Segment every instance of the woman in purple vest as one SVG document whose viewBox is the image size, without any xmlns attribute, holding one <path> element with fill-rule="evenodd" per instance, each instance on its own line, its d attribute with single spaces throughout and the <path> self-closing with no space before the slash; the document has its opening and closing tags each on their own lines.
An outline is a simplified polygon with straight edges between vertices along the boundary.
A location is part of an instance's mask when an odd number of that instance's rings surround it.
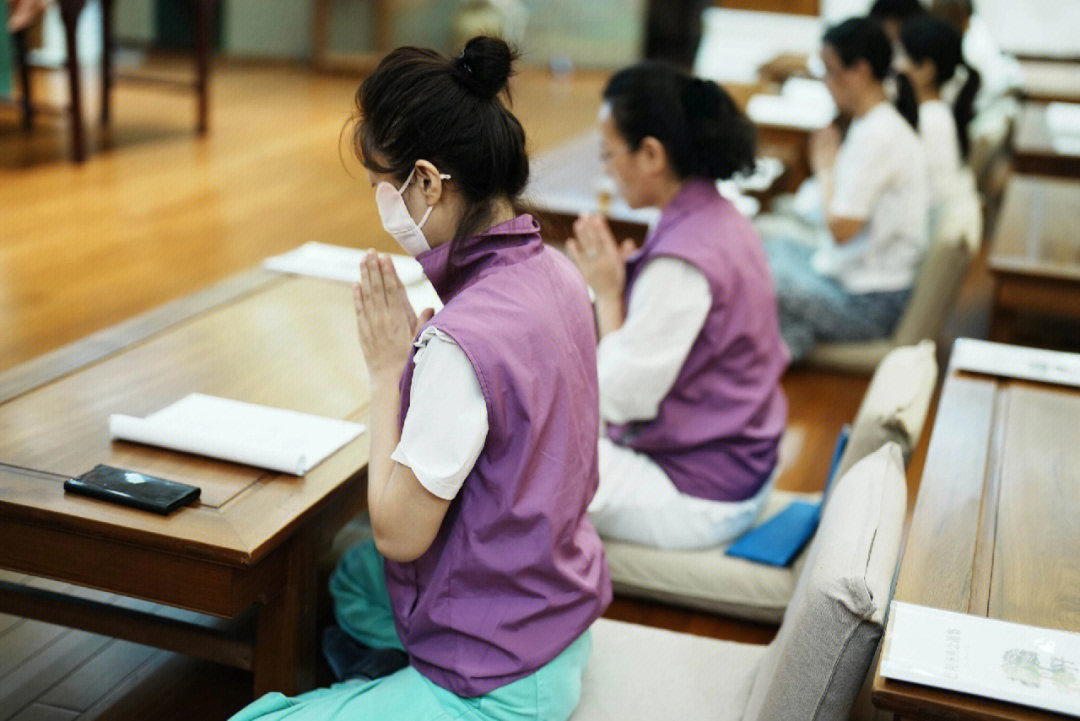
<svg viewBox="0 0 1080 721">
<path fill-rule="evenodd" d="M 603 218 L 589 215 L 579 218 L 567 247 L 595 294 L 600 338 L 598 353 L 601 415 L 607 423 L 607 437 L 599 441 L 600 483 L 589 514 L 603 537 L 668 548 L 704 548 L 728 542 L 748 529 L 768 496 L 788 406 L 779 382 L 789 359 L 779 331 L 775 294 L 763 248 L 749 221 L 717 191 L 716 182 L 754 165 L 754 129 L 721 87 L 664 65 L 647 63 L 619 71 L 606 86 L 600 118 L 604 160 L 630 207 L 661 207 L 661 219 L 638 250 L 628 241 L 618 246 Z"/>
<path fill-rule="evenodd" d="M 354 146 L 369 174 L 384 228 L 417 258 L 445 305 L 437 314 L 416 317 L 389 260 L 369 253 L 354 292 L 361 346 L 371 379 L 371 454 L 368 472 L 368 504 L 374 541 L 349 550 L 330 579 L 341 639 L 329 634 L 332 666 L 344 682 L 294 698 L 269 693 L 240 713 L 237 719 L 521 719 L 567 719 L 576 705 L 590 648 L 589 627 L 611 600 L 610 582 L 600 540 L 585 511 L 597 485 L 598 409 L 594 325 L 585 284 L 568 259 L 543 244 L 534 219 L 513 210 L 529 174 L 523 128 L 501 99 L 515 55 L 502 40 L 475 37 L 453 61 L 427 49 L 398 48 L 359 86 Z M 392 671 L 394 655 L 408 658 L 405 667 Z M 339 652 L 349 644 L 355 653 L 349 664 Z"/>
</svg>

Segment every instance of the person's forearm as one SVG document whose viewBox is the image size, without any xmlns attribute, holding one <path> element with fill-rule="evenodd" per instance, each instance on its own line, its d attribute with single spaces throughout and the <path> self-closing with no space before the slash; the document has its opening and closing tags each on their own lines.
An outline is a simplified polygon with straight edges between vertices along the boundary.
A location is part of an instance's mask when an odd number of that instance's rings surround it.
<svg viewBox="0 0 1080 721">
<path fill-rule="evenodd" d="M 597 294 L 595 305 L 597 316 L 599 338 L 603 338 L 610 333 L 616 331 L 623 325 L 624 315 L 622 293 Z"/>
<path fill-rule="evenodd" d="M 387 374 L 372 376 L 372 388 L 369 429 L 370 437 L 370 456 L 368 466 L 368 505 L 373 525 L 376 524 L 395 463 L 391 456 L 400 440 L 401 429 L 399 420 L 401 397 L 397 378 Z"/>
</svg>

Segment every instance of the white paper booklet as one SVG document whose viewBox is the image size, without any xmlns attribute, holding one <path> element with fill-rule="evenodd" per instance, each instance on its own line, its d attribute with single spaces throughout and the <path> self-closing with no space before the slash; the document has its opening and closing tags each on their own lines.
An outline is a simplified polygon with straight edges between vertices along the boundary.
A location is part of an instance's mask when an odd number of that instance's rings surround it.
<svg viewBox="0 0 1080 721">
<path fill-rule="evenodd" d="M 1080 354 L 1016 346 L 960 337 L 954 344 L 950 362 L 953 369 L 1040 382 L 1080 387 Z"/>
<path fill-rule="evenodd" d="M 191 394 L 144 418 L 115 414 L 109 417 L 109 438 L 142 443 L 301 476 L 365 430 L 362 424 L 200 394 Z"/>
<path fill-rule="evenodd" d="M 338 246 L 317 242 L 308 242 L 286 253 L 266 258 L 263 263 L 265 268 L 278 272 L 322 278 L 351 284 L 359 281 L 359 265 L 368 251 L 355 248 Z M 437 311 L 443 307 L 435 290 L 425 276 L 419 262 L 409 256 L 398 254 L 388 254 L 413 306 L 418 311 L 431 306 Z"/>
<path fill-rule="evenodd" d="M 982 696 L 1073 715 L 1080 716 L 1080 634 L 1031 626 L 893 601 L 891 607 L 880 670 L 883 677 Z"/>
</svg>

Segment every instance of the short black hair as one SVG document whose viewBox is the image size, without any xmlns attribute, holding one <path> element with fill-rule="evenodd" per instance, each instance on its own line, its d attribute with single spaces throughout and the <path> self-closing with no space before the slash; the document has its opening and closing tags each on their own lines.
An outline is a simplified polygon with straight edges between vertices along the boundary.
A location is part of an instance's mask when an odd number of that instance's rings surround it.
<svg viewBox="0 0 1080 721">
<path fill-rule="evenodd" d="M 726 179 L 739 172 L 752 169 L 755 161 L 755 128 L 725 91 L 714 82 L 693 77 L 674 65 L 654 61 L 643 63 L 621 70 L 612 77 L 603 91 L 603 97 L 610 104 L 616 129 L 632 150 L 637 150 L 645 137 L 654 137 L 663 145 L 674 172 L 681 178 Z"/>
<path fill-rule="evenodd" d="M 892 44 L 879 23 L 868 17 L 851 18 L 829 28 L 823 35 L 823 44 L 830 46 L 836 51 L 845 67 L 850 67 L 860 60 L 865 60 L 869 65 L 875 78 L 882 81 L 890 74 L 893 56 Z"/>
<path fill-rule="evenodd" d="M 508 82 L 517 54 L 503 39 L 481 36 L 470 39 L 457 59 L 448 58 L 434 50 L 402 46 L 389 53 L 357 90 L 352 142 L 354 152 L 368 169 L 381 173 L 389 173 L 402 183 L 418 159 L 430 160 L 440 171 L 450 174 L 470 206 L 455 235 L 460 237 L 481 229 L 475 226 L 487 213 L 491 202 L 501 197 L 514 201 L 521 193 L 528 181 L 529 167 L 523 126 L 499 96 L 509 99 Z"/>
</svg>

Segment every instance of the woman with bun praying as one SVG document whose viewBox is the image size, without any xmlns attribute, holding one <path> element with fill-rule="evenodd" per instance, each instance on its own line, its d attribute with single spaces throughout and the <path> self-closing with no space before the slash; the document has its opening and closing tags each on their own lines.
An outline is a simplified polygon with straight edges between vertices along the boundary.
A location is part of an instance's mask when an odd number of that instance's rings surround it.
<svg viewBox="0 0 1080 721">
<path fill-rule="evenodd" d="M 243 710 L 233 719 L 431 720 L 568 719 L 579 701 L 582 674 L 590 652 L 589 628 L 611 601 L 611 587 L 602 547 L 585 511 L 597 485 L 598 410 L 594 323 L 585 283 L 567 258 L 543 244 L 536 221 L 514 212 L 514 202 L 528 181 L 524 129 L 502 100 L 515 55 L 501 39 L 474 37 L 456 60 L 418 47 L 392 51 L 358 89 L 354 147 L 369 176 L 384 227 L 421 265 L 445 305 L 438 313 L 414 313 L 389 258 L 367 255 L 354 294 L 360 343 L 372 382 L 368 502 L 374 540 L 347 550 L 329 582 L 337 624 L 324 635 L 324 651 L 340 683 L 292 698 L 270 692 Z"/>
</svg>

